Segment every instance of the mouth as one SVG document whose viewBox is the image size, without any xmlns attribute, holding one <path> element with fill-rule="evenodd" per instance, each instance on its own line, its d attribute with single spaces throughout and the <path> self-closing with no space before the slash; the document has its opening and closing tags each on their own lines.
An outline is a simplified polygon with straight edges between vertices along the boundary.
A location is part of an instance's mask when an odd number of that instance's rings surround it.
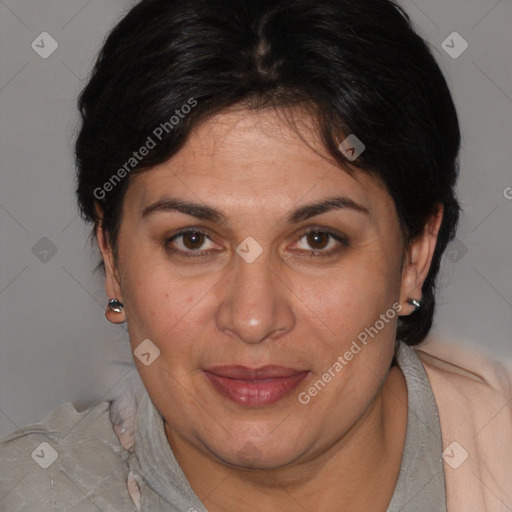
<svg viewBox="0 0 512 512">
<path fill-rule="evenodd" d="M 242 366 L 220 366 L 203 370 L 204 375 L 215 390 L 223 396 L 240 405 L 251 407 L 265 406 L 278 402 L 294 390 L 308 375 L 309 371 L 272 365 L 253 369 Z"/>
</svg>

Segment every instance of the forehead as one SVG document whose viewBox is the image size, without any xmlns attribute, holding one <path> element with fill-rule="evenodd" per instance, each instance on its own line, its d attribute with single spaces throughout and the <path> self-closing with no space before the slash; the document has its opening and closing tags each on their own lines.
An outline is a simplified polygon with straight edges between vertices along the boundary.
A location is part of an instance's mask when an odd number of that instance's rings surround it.
<svg viewBox="0 0 512 512">
<path fill-rule="evenodd" d="M 127 203 L 141 210 L 150 202 L 158 201 L 167 195 L 178 196 L 208 204 L 214 201 L 216 206 L 227 207 L 243 204 L 245 211 L 261 209 L 284 211 L 300 203 L 331 196 L 336 193 L 348 196 L 355 201 L 363 204 L 373 213 L 382 208 L 388 208 L 392 203 L 391 197 L 376 178 L 363 173 L 351 165 L 351 175 L 329 156 L 319 140 L 313 119 L 299 110 L 289 110 L 284 113 L 272 109 L 258 110 L 230 109 L 212 117 L 192 130 L 184 146 L 168 161 L 140 174 L 133 176 L 127 193 Z M 289 122 L 290 114 L 293 118 L 293 125 Z"/>
</svg>

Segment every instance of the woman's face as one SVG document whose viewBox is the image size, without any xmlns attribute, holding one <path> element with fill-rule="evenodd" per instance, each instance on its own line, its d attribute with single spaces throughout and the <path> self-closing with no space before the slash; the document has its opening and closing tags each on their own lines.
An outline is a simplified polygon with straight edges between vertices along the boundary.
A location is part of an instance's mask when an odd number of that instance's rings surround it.
<svg viewBox="0 0 512 512">
<path fill-rule="evenodd" d="M 362 418 L 376 396 L 391 366 L 398 315 L 412 312 L 406 297 L 420 298 L 422 272 L 404 270 L 398 218 L 391 197 L 376 180 L 358 172 L 354 178 L 314 151 L 272 109 L 257 112 L 232 110 L 221 113 L 194 130 L 185 146 L 170 161 L 133 177 L 124 200 L 119 238 L 119 265 L 115 274 L 107 262 L 107 292 L 124 303 L 133 351 L 146 339 L 143 361 L 134 358 L 147 391 L 167 423 L 166 430 L 202 452 L 229 464 L 263 468 L 278 467 L 317 456 L 346 434 Z M 320 145 L 313 142 L 312 129 L 303 118 L 301 133 L 321 152 Z"/>
</svg>

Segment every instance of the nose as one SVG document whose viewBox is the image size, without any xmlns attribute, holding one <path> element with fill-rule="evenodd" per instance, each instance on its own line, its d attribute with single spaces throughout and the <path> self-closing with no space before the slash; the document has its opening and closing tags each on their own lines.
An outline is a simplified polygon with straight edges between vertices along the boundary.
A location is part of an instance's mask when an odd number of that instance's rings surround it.
<svg viewBox="0 0 512 512">
<path fill-rule="evenodd" d="M 236 337 L 244 343 L 255 344 L 281 336 L 294 328 L 295 320 L 290 299 L 294 295 L 279 276 L 277 270 L 272 268 L 264 251 L 254 262 L 248 263 L 236 254 L 233 267 L 226 277 L 223 283 L 221 299 L 216 314 L 216 320 L 217 326 L 220 331 Z"/>
</svg>

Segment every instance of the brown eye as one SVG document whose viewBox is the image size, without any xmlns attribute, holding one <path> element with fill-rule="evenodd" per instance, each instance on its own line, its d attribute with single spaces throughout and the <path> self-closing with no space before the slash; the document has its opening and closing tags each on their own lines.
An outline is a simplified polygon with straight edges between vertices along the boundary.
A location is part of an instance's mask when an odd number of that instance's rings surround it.
<svg viewBox="0 0 512 512">
<path fill-rule="evenodd" d="M 293 249 L 298 250 L 307 255 L 322 256 L 331 256 L 350 246 L 349 245 L 348 239 L 342 235 L 329 230 L 315 229 L 311 229 L 308 231 L 303 233 L 294 245 Z"/>
<path fill-rule="evenodd" d="M 204 242 L 206 238 L 204 234 L 196 231 L 191 231 L 182 235 L 182 243 L 187 249 L 194 250 L 200 249 Z"/>
<path fill-rule="evenodd" d="M 330 235 L 324 232 L 312 232 L 306 235 L 307 241 L 310 247 L 315 250 L 320 250 L 325 248 L 329 244 Z"/>
<path fill-rule="evenodd" d="M 215 244 L 207 234 L 197 229 L 187 229 L 165 240 L 163 244 L 166 250 L 173 254 L 190 257 L 206 256 L 213 251 L 220 251 L 222 248 Z"/>
</svg>

